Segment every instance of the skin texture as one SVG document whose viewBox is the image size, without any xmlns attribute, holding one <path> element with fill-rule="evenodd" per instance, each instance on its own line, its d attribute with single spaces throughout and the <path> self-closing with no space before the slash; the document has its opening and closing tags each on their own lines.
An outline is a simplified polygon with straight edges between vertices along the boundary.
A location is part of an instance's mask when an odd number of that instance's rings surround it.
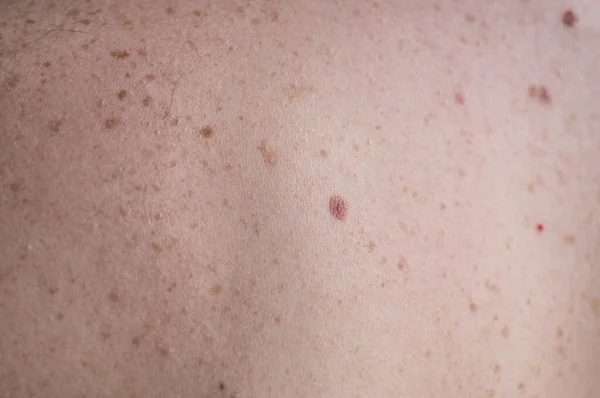
<svg viewBox="0 0 600 398">
<path fill-rule="evenodd" d="M 247 2 L 66 2 L 0 2 L 0 397 L 527 397 L 600 397 L 600 181 L 599 46 L 600 3 L 547 1 L 441 2 L 431 1 Z M 329 202 L 337 194 L 348 204 L 342 221 Z M 578 17 L 571 27 L 562 21 L 568 8 Z"/>
</svg>

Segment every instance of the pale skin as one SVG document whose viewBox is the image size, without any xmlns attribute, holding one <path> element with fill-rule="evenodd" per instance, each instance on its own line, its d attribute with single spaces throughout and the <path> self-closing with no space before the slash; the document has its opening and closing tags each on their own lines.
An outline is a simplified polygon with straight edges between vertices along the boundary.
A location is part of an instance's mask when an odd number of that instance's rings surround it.
<svg viewBox="0 0 600 398">
<path fill-rule="evenodd" d="M 600 3 L 545 1 L 446 2 L 368 1 L 295 2 L 66 2 L 0 4 L 0 397 L 600 397 L 600 161 L 599 64 Z M 570 7 L 578 19 L 567 27 L 562 16 Z"/>
</svg>

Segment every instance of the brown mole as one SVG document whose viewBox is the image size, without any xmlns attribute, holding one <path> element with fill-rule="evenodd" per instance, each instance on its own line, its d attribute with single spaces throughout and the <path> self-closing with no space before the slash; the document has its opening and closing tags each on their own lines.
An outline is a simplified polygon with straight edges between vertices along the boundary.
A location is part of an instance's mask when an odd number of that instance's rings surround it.
<svg viewBox="0 0 600 398">
<path fill-rule="evenodd" d="M 330 196 L 329 208 L 332 215 L 337 219 L 342 221 L 347 218 L 348 210 L 348 205 L 346 201 L 341 196 L 337 195 Z"/>
</svg>

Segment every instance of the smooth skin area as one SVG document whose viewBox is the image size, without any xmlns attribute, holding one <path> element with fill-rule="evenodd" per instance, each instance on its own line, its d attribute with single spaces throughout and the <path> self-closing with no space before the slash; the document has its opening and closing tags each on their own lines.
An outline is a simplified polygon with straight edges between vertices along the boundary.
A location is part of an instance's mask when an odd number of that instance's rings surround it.
<svg viewBox="0 0 600 398">
<path fill-rule="evenodd" d="M 62 1 L 0 1 L 0 397 L 455 397 L 594 398 L 600 396 L 600 2 L 580 0 L 413 1 Z"/>
</svg>

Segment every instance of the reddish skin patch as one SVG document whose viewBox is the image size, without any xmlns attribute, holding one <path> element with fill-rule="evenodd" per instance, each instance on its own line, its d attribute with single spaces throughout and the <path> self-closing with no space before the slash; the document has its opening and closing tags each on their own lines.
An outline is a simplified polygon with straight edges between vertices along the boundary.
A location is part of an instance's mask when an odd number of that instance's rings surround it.
<svg viewBox="0 0 600 398">
<path fill-rule="evenodd" d="M 537 224 L 536 228 L 539 233 L 540 231 L 540 233 L 544 231 L 544 225 L 540 223 L 541 224 Z"/>
<path fill-rule="evenodd" d="M 343 221 L 347 218 L 348 210 L 348 206 L 346 201 L 340 195 L 335 195 L 330 198 L 329 208 L 332 215 L 337 219 Z"/>
<path fill-rule="evenodd" d="M 538 86 L 534 85 L 530 85 L 528 89 L 528 93 L 531 98 L 535 98 L 542 103 L 547 104 L 549 104 L 548 105 L 552 103 L 552 99 L 548 89 L 545 86 L 541 85 Z"/>
<path fill-rule="evenodd" d="M 563 24 L 568 27 L 572 27 L 575 26 L 578 21 L 578 17 L 575 14 L 571 9 L 569 9 L 563 13 L 562 20 Z"/>
<path fill-rule="evenodd" d="M 455 99 L 456 103 L 460 105 L 464 105 L 465 101 L 464 96 L 465 95 L 459 92 L 458 92 L 456 93 L 455 94 Z"/>
</svg>

